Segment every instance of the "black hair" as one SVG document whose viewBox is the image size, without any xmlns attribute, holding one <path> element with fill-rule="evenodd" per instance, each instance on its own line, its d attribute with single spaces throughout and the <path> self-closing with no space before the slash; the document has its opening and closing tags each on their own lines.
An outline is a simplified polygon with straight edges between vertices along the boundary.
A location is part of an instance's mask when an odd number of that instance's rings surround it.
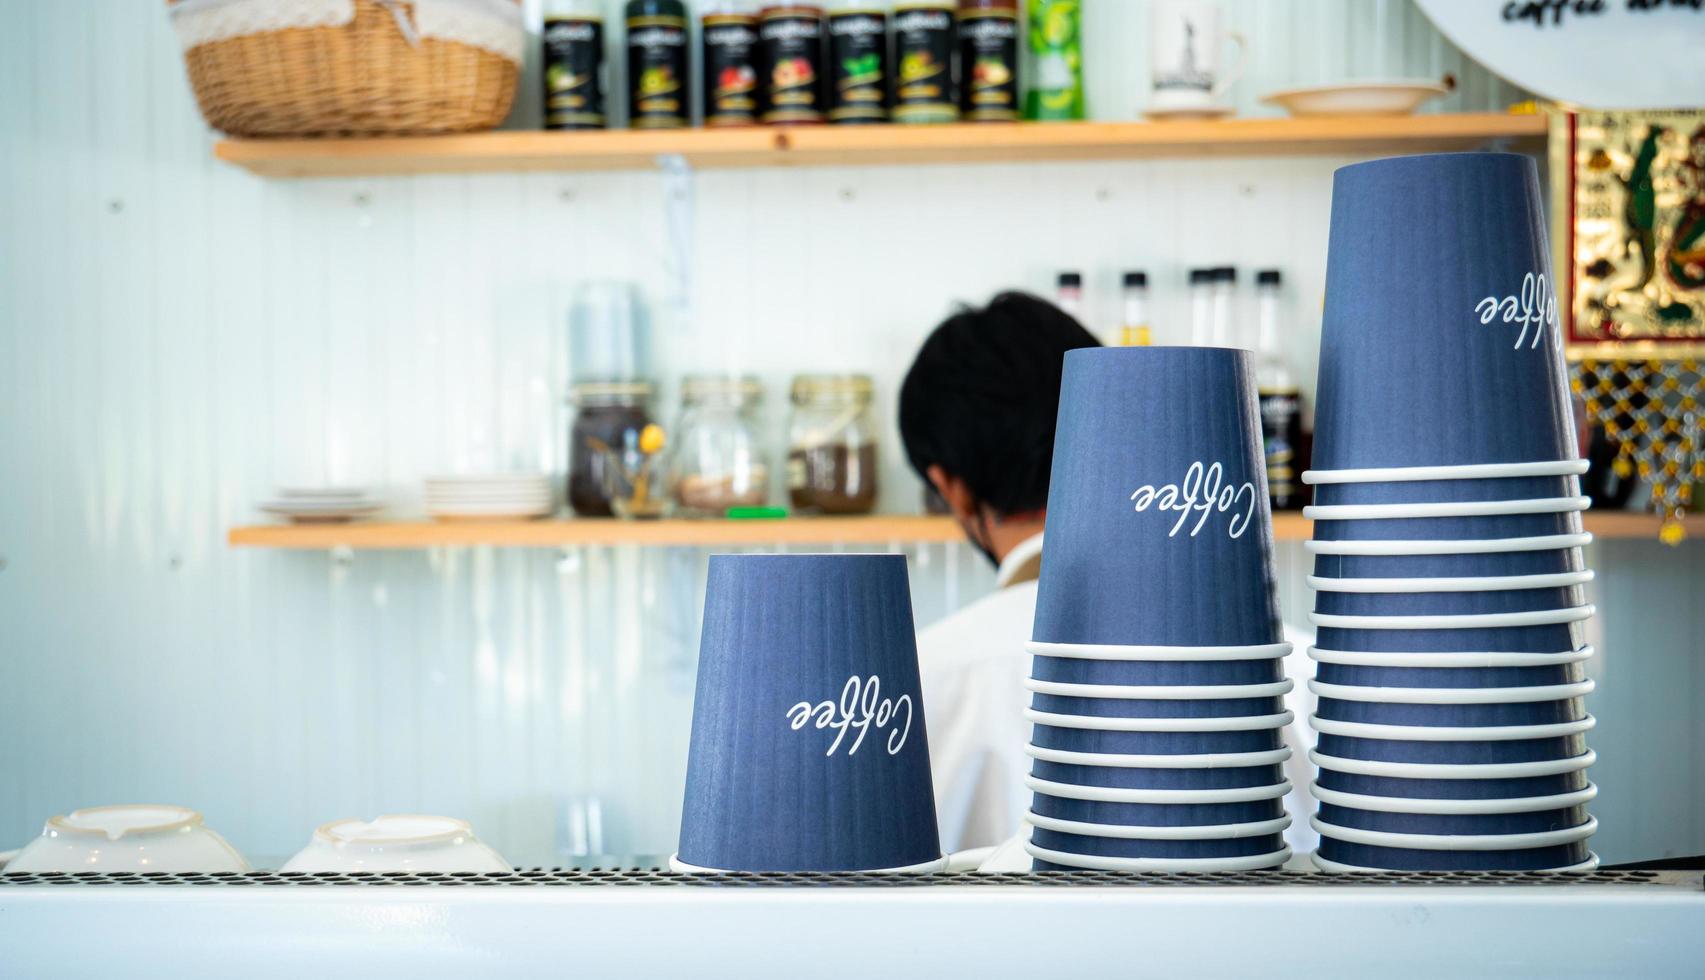
<svg viewBox="0 0 1705 980">
<path fill-rule="evenodd" d="M 1099 346 L 1099 342 L 1070 315 L 1043 299 L 1021 292 L 1003 292 L 982 308 L 964 307 L 937 326 L 923 344 L 903 382 L 899 394 L 899 428 L 911 466 L 928 482 L 927 469 L 934 464 L 964 481 L 977 498 L 1001 516 L 1031 512 L 1046 507 L 1064 354 L 1071 349 Z"/>
</svg>

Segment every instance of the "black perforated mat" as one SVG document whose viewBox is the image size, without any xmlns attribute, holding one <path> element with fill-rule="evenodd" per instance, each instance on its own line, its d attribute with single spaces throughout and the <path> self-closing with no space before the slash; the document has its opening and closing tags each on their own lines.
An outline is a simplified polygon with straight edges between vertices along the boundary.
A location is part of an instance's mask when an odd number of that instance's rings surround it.
<svg viewBox="0 0 1705 980">
<path fill-rule="evenodd" d="M 236 874 L 109 872 L 0 874 L 0 887 L 54 885 L 282 887 L 436 886 L 441 887 L 926 887 L 946 885 L 982 887 L 1200 887 L 1231 886 L 1329 888 L 1383 886 L 1544 886 L 1665 885 L 1701 889 L 1699 873 L 1644 871 L 1602 871 L 1587 873 L 1495 873 L 1487 872 L 1340 874 L 1281 872 L 1205 874 L 1124 874 L 1087 871 L 1010 874 L 761 873 L 680 874 L 644 869 L 600 870 L 532 869 L 503 873 L 289 873 L 264 871 Z"/>
</svg>

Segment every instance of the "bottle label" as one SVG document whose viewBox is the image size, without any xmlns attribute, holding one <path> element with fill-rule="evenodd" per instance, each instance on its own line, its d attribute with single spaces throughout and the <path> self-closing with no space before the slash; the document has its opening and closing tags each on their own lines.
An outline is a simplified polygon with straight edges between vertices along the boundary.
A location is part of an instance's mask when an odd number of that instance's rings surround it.
<svg viewBox="0 0 1705 980">
<path fill-rule="evenodd" d="M 1259 399 L 1270 502 L 1273 510 L 1291 510 L 1301 506 L 1298 483 L 1298 461 L 1296 454 L 1301 435 L 1300 398 L 1294 389 L 1261 389 Z"/>
<path fill-rule="evenodd" d="M 880 121 L 887 118 L 887 18 L 883 12 L 873 11 L 843 11 L 829 17 L 829 35 L 831 79 L 829 119 L 836 122 Z"/>
<path fill-rule="evenodd" d="M 631 17 L 627 22 L 628 62 L 631 125 L 635 128 L 680 128 L 687 124 L 688 103 L 685 82 L 687 71 L 687 32 L 684 18 L 672 16 Z"/>
<path fill-rule="evenodd" d="M 895 49 L 898 63 L 894 115 L 898 122 L 933 122 L 952 121 L 958 118 L 957 101 L 952 74 L 952 54 L 954 46 L 954 16 L 950 10 L 933 7 L 900 8 L 894 19 Z"/>
<path fill-rule="evenodd" d="M 595 17 L 552 17 L 545 22 L 543 37 L 544 49 L 545 123 L 546 129 L 601 129 L 606 125 L 603 84 L 604 37 L 602 21 Z"/>
<path fill-rule="evenodd" d="M 755 18 L 739 15 L 710 15 L 703 19 L 702 30 L 705 107 L 706 126 L 740 125 L 754 123 L 757 117 L 757 76 L 754 58 L 758 39 Z"/>
<path fill-rule="evenodd" d="M 969 10 L 960 14 L 958 30 L 963 118 L 975 121 L 1015 121 L 1018 117 L 1018 29 L 1016 9 Z"/>
<path fill-rule="evenodd" d="M 765 95 L 762 118 L 765 123 L 808 123 L 822 121 L 820 61 L 822 56 L 822 20 L 818 14 L 797 10 L 783 10 L 765 15 L 759 27 L 759 74 Z"/>
</svg>

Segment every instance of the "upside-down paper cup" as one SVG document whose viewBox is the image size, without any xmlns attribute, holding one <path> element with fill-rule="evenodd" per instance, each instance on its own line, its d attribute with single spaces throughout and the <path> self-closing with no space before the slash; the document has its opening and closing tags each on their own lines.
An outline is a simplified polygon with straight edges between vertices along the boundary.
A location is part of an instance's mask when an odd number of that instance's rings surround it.
<svg viewBox="0 0 1705 980">
<path fill-rule="evenodd" d="M 1026 647 L 1032 653 L 1031 678 L 1038 682 L 1075 684 L 1177 686 L 1273 684 L 1284 679 L 1283 658 L 1291 652 L 1291 645 L 1283 642 L 1250 646 L 1218 647 L 1098 646 L 1030 642 Z"/>
<path fill-rule="evenodd" d="M 1031 743 L 1037 747 L 1064 751 L 1121 755 L 1191 755 L 1263 752 L 1279 749 L 1283 743 L 1279 726 L 1209 731 L 1120 731 L 1038 723 L 1033 726 Z"/>
<path fill-rule="evenodd" d="M 1318 734 L 1316 751 L 1325 756 L 1371 762 L 1425 765 L 1480 765 L 1555 762 L 1578 758 L 1587 753 L 1584 737 L 1586 726 L 1580 730 L 1556 734 L 1492 740 L 1461 740 L 1403 737 L 1402 729 L 1386 729 L 1375 735 L 1322 731 Z"/>
<path fill-rule="evenodd" d="M 688 867 L 742 871 L 846 871 L 930 867 L 941 859 L 905 561 L 901 555 L 714 555 L 710 560 L 678 861 Z"/>
<path fill-rule="evenodd" d="M 1281 850 L 1284 845 L 1283 835 L 1279 833 L 1248 837 L 1214 837 L 1199 839 L 1166 839 L 1120 838 L 1063 833 L 1034 826 L 1031 831 L 1031 841 L 1041 848 L 1090 857 L 1113 858 L 1159 858 L 1204 859 L 1244 857 L 1267 854 Z"/>
<path fill-rule="evenodd" d="M 1579 546 L 1591 539 L 1589 534 L 1530 539 L 1535 543 L 1549 546 L 1510 551 L 1446 554 L 1403 554 L 1402 542 L 1308 542 L 1309 550 L 1314 553 L 1313 574 L 1318 577 L 1349 579 L 1384 579 L 1553 575 L 1586 570 L 1585 560 Z M 1394 545 L 1389 554 L 1359 553 L 1334 553 L 1333 546 L 1340 544 Z"/>
<path fill-rule="evenodd" d="M 1370 831 L 1330 824 L 1315 816 L 1310 823 L 1322 836 L 1318 856 L 1330 862 L 1364 868 L 1423 871 L 1524 871 L 1563 868 L 1582 863 L 1590 858 L 1587 842 L 1597 829 L 1597 821 L 1591 818 L 1577 826 L 1527 833 L 1479 835 L 1429 835 Z"/>
<path fill-rule="evenodd" d="M 1473 479 L 1321 484 L 1314 487 L 1312 499 L 1315 505 L 1366 505 L 1494 501 L 1575 497 L 1581 493 L 1577 476 L 1540 476 L 1502 479 Z M 1586 461 L 1578 461 L 1584 471 Z"/>
<path fill-rule="evenodd" d="M 1554 686 L 1581 682 L 1584 678 L 1583 658 L 1574 656 L 1584 652 L 1590 656 L 1591 649 L 1556 656 L 1554 662 L 1499 666 L 1463 666 L 1447 663 L 1437 667 L 1397 665 L 1381 665 L 1378 654 L 1358 655 L 1343 651 L 1320 651 L 1316 648 L 1309 653 L 1316 661 L 1315 680 L 1322 684 L 1379 688 L 1476 689 Z M 1430 658 L 1447 659 L 1449 654 L 1419 654 L 1401 662 L 1407 664 Z M 1538 654 L 1535 659 L 1548 655 Z"/>
<path fill-rule="evenodd" d="M 1031 812 L 1052 819 L 1100 825 L 1112 828 L 1131 827 L 1201 828 L 1266 822 L 1284 818 L 1283 791 L 1276 791 L 1265 798 L 1228 803 L 1136 803 L 1074 798 L 1037 793 L 1033 800 Z"/>
<path fill-rule="evenodd" d="M 1363 798 L 1397 798 L 1413 800 L 1468 801 L 1493 801 L 1554 799 L 1590 791 L 1586 771 L 1597 759 L 1592 752 L 1573 758 L 1502 764 L 1438 764 L 1392 763 L 1334 757 L 1317 750 L 1309 754 L 1310 760 L 1320 767 L 1316 781 L 1317 799 L 1326 800 L 1325 794 L 1346 794 L 1334 801 L 1341 805 L 1375 808 L 1356 802 Z"/>
<path fill-rule="evenodd" d="M 1215 768 L 1168 768 L 1089 766 L 1055 763 L 1037 759 L 1032 762 L 1031 775 L 1040 779 L 1088 787 L 1168 789 L 1218 789 L 1273 785 L 1283 781 L 1284 775 L 1280 765 Z"/>
<path fill-rule="evenodd" d="M 1576 441 L 1564 367 L 1547 228 L 1535 162 L 1524 154 L 1456 153 L 1389 158 L 1339 168 L 1334 179 L 1313 457 L 1316 470 L 1559 461 L 1576 457 Z"/>
<path fill-rule="evenodd" d="M 1330 509 L 1310 512 L 1318 516 L 1311 517 L 1313 540 L 1322 542 L 1401 541 L 1411 542 L 1550 539 L 1583 533 L 1581 514 L 1587 507 L 1587 497 L 1563 497 L 1534 502 L 1500 502 L 1471 507 L 1465 506 L 1441 513 L 1448 505 L 1412 505 L 1381 511 Z M 1344 517 L 1347 513 L 1421 514 L 1425 516 Z M 1551 509 L 1512 513 L 1489 513 L 1485 511 L 1544 506 Z"/>
<path fill-rule="evenodd" d="M 1044 644 L 1226 646 L 1273 644 L 1280 641 L 1260 420 L 1249 353 L 1228 348 L 1086 348 L 1066 354 L 1048 504 L 1048 545 L 1042 564 L 1033 639 Z"/>
</svg>

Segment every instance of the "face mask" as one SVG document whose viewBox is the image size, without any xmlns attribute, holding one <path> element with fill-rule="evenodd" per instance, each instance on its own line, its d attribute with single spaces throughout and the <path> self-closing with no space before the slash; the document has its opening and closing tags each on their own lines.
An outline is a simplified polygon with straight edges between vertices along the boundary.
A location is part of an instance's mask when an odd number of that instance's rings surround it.
<svg viewBox="0 0 1705 980">
<path fill-rule="evenodd" d="M 1000 563 L 989 543 L 991 535 L 988 528 L 986 515 L 979 507 L 977 515 L 977 522 L 976 533 L 972 533 L 972 529 L 967 528 L 967 536 L 972 546 L 986 558 L 992 567 L 998 571 Z"/>
</svg>

